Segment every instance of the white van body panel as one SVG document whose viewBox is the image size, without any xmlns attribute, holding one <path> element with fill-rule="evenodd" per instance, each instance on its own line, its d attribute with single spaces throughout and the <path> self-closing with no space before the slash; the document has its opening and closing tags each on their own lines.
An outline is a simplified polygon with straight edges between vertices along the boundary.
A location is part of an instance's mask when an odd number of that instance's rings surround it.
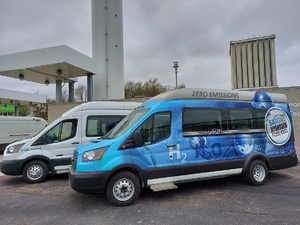
<svg viewBox="0 0 300 225">
<path fill-rule="evenodd" d="M 34 136 L 48 125 L 48 122 L 41 118 L 35 117 L 27 117 L 7 116 L 0 116 L 0 145 L 7 145 L 13 142 L 27 138 L 33 137 Z"/>
</svg>

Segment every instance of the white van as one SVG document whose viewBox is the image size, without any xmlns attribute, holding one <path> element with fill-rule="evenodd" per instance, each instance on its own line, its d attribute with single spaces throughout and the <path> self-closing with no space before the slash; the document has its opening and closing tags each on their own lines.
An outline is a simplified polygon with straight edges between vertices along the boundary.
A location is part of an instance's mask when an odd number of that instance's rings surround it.
<svg viewBox="0 0 300 225">
<path fill-rule="evenodd" d="M 1 173 L 8 175 L 22 175 L 25 181 L 32 183 L 41 182 L 47 178 L 49 172 L 61 173 L 68 172 L 68 169 L 71 164 L 71 159 L 74 149 L 78 146 L 100 137 L 105 134 L 136 107 L 141 103 L 129 102 L 124 102 L 100 101 L 98 102 L 90 102 L 82 104 L 71 109 L 54 121 L 42 131 L 32 138 L 15 142 L 7 146 L 4 152 L 3 160 L 1 163 Z"/>
<path fill-rule="evenodd" d="M 3 151 L 7 145 L 13 142 L 27 138 L 30 138 L 34 136 L 48 125 L 48 122 L 41 118 L 35 117 L 28 117 L 6 116 L 0 116 L 0 151 Z"/>
</svg>

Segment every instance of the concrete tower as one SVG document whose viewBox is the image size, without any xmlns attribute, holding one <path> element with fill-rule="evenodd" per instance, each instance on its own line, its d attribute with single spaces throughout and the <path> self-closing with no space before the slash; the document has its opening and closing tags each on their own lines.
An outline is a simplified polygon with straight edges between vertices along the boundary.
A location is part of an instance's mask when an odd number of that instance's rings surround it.
<svg viewBox="0 0 300 225">
<path fill-rule="evenodd" d="M 97 64 L 97 74 L 94 75 L 93 80 L 93 100 L 120 99 L 124 98 L 124 59 L 123 36 L 123 23 L 122 4 L 122 0 L 91 0 L 92 14 L 92 55 Z"/>
</svg>

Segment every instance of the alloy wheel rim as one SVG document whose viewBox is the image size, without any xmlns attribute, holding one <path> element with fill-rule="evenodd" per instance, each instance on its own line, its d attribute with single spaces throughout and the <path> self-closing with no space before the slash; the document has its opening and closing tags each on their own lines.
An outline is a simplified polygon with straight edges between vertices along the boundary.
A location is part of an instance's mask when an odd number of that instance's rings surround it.
<svg viewBox="0 0 300 225">
<path fill-rule="evenodd" d="M 135 190 L 133 182 L 130 180 L 125 178 L 121 178 L 123 179 L 120 179 L 114 184 L 113 189 L 113 194 L 115 198 L 119 201 L 126 201 L 130 199 L 134 194 Z"/>
<path fill-rule="evenodd" d="M 37 180 L 42 177 L 43 173 L 43 168 L 41 166 L 37 165 L 33 165 L 29 167 L 27 171 L 27 175 L 29 179 L 30 178 L 32 180 Z"/>
</svg>

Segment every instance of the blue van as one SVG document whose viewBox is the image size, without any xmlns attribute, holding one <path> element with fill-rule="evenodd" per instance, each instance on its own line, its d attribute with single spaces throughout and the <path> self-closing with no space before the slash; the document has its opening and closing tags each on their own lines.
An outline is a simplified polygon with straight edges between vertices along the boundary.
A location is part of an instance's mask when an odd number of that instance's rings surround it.
<svg viewBox="0 0 300 225">
<path fill-rule="evenodd" d="M 177 188 L 177 183 L 208 179 L 240 174 L 252 185 L 263 185 L 267 179 L 268 171 L 281 169 L 296 166 L 298 161 L 294 144 L 294 138 L 292 122 L 288 104 L 285 95 L 257 92 L 197 89 L 181 89 L 161 94 L 150 99 L 123 119 L 119 124 L 103 137 L 83 146 L 77 148 L 74 152 L 72 164 L 69 170 L 69 177 L 72 189 L 82 193 L 98 193 L 105 192 L 108 199 L 112 204 L 120 206 L 130 205 L 138 198 L 141 188 L 148 187 L 155 191 Z"/>
</svg>

